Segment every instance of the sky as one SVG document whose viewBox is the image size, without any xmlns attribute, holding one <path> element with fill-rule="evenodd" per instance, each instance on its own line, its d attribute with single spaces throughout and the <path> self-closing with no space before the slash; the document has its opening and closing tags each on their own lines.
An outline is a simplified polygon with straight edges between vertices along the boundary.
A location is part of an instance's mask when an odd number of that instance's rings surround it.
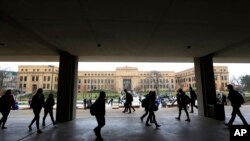
<svg viewBox="0 0 250 141">
<path fill-rule="evenodd" d="M 144 63 L 132 62 L 134 63 L 128 62 L 105 62 L 99 63 L 101 62 L 80 62 L 78 66 L 78 70 L 83 71 L 115 71 L 116 67 L 122 67 L 126 66 L 133 67 L 137 67 L 139 71 L 150 71 L 154 70 L 161 71 L 173 71 L 177 72 L 194 67 L 194 63 Z M 234 64 L 230 63 L 230 64 L 221 63 L 217 63 L 213 65 L 216 66 L 228 66 L 229 73 L 229 77 L 232 78 L 233 76 L 237 78 L 237 77 L 248 74 L 250 75 L 250 64 L 244 64 L 240 63 Z M 2 69 L 12 71 L 17 71 L 18 69 L 18 65 L 52 65 L 59 66 L 59 62 L 0 62 L 0 69 Z"/>
</svg>

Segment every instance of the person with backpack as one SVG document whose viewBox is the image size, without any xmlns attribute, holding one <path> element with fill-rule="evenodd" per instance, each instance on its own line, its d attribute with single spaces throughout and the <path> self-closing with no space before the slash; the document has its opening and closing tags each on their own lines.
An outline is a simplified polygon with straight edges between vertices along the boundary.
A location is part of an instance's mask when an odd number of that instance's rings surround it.
<svg viewBox="0 0 250 141">
<path fill-rule="evenodd" d="M 53 94 L 49 94 L 49 96 L 46 101 L 44 105 L 44 114 L 43 121 L 42 125 L 45 126 L 45 120 L 48 113 L 49 113 L 50 116 L 53 124 L 54 126 L 56 123 L 54 119 L 53 112 L 53 107 L 55 104 L 55 103 L 54 99 Z"/>
<path fill-rule="evenodd" d="M 6 129 L 8 127 L 5 127 L 6 122 L 11 109 L 11 108 L 14 109 L 15 105 L 14 96 L 13 98 L 12 92 L 9 88 L 5 93 L 0 99 L 0 112 L 2 113 L 2 117 L 0 121 L 0 125 L 2 129 Z"/>
<path fill-rule="evenodd" d="M 156 104 L 156 92 L 154 91 L 150 91 L 149 94 L 149 102 L 148 100 L 149 104 L 149 108 L 148 111 L 149 109 L 149 114 L 147 118 L 146 123 L 145 125 L 148 126 L 150 126 L 149 121 L 151 118 L 154 124 L 155 124 L 156 128 L 158 128 L 161 126 L 157 123 L 154 112 L 158 110 L 158 106 Z"/>
<path fill-rule="evenodd" d="M 147 94 L 144 99 L 141 100 L 141 105 L 144 109 L 145 107 L 145 112 L 140 118 L 142 123 L 143 121 L 143 119 L 148 115 L 149 111 L 149 94 Z M 150 118 L 150 122 L 153 123 L 152 118 Z"/>
<path fill-rule="evenodd" d="M 189 88 L 190 92 L 189 90 L 190 94 L 191 100 L 190 106 L 191 104 L 191 109 L 190 113 L 191 113 L 195 112 L 193 111 L 193 107 L 196 107 L 194 108 L 198 109 L 198 107 L 199 106 L 195 105 L 197 99 L 197 95 L 195 91 L 193 90 L 191 86 Z"/>
<path fill-rule="evenodd" d="M 31 107 L 33 109 L 34 117 L 29 126 L 28 126 L 30 131 L 32 130 L 32 126 L 35 121 L 36 121 L 37 132 L 38 134 L 42 133 L 42 132 L 39 127 L 40 111 L 41 113 L 42 108 L 44 105 L 44 100 L 43 89 L 41 88 L 39 88 L 36 93 L 32 98 Z"/>
<path fill-rule="evenodd" d="M 235 119 L 236 115 L 237 114 L 241 119 L 244 124 L 244 125 L 248 125 L 247 121 L 245 119 L 242 114 L 240 110 L 241 105 L 244 103 L 244 99 L 240 93 L 238 91 L 234 90 L 233 85 L 229 84 L 228 86 L 227 84 L 228 92 L 229 90 L 228 98 L 231 102 L 231 105 L 233 109 L 232 111 L 231 118 L 228 123 L 225 123 L 226 126 L 231 126 L 233 123 Z"/>
<path fill-rule="evenodd" d="M 175 118 L 178 120 L 180 120 L 181 115 L 181 111 L 183 108 L 186 114 L 187 118 L 185 121 L 190 122 L 190 120 L 189 115 L 187 110 L 187 106 L 191 101 L 191 100 L 185 93 L 182 89 L 179 89 L 178 92 L 177 98 L 179 110 L 179 116 Z"/>
<path fill-rule="evenodd" d="M 105 101 L 106 93 L 103 91 L 101 91 L 99 96 L 97 100 L 91 105 L 90 110 L 92 116 L 93 114 L 96 118 L 98 125 L 94 130 L 95 134 L 97 138 L 96 141 L 102 141 L 103 139 L 101 135 L 101 129 L 105 124 Z"/>
<path fill-rule="evenodd" d="M 125 106 L 123 113 L 127 112 L 131 113 L 131 107 L 135 113 L 135 110 L 133 106 L 132 105 L 133 97 L 131 93 L 129 93 L 125 88 L 124 91 L 126 95 L 126 100 L 124 104 L 124 108 Z"/>
</svg>

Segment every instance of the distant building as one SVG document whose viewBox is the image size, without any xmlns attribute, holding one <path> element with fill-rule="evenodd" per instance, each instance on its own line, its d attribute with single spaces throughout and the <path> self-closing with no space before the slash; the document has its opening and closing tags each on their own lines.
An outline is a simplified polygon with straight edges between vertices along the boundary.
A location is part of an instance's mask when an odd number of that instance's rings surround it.
<svg viewBox="0 0 250 141">
<path fill-rule="evenodd" d="M 178 88 L 182 88 L 186 91 L 190 85 L 195 89 L 196 88 L 195 83 L 194 68 L 189 69 L 176 73 L 173 71 L 140 71 L 135 67 L 117 67 L 115 71 L 79 71 L 78 74 L 77 88 L 78 93 L 86 92 L 96 90 L 116 91 L 120 92 L 124 89 L 131 90 L 137 92 L 147 92 L 151 90 L 157 90 L 160 92 L 175 92 Z M 39 88 L 43 88 L 45 90 L 57 90 L 58 82 L 58 67 L 52 66 L 18 66 L 18 87 L 23 93 L 27 93 L 32 92 Z M 215 66 L 215 81 L 217 89 L 224 89 L 229 82 L 228 71 L 227 66 Z"/>
<path fill-rule="evenodd" d="M 195 77 L 194 68 L 189 68 L 191 69 L 184 70 L 180 72 L 176 73 L 176 84 L 177 88 L 181 88 L 186 91 L 188 90 L 190 86 L 196 89 L 196 82 Z M 216 90 L 223 91 L 227 89 L 227 85 L 229 84 L 229 76 L 228 67 L 226 66 L 214 66 L 214 74 L 215 84 Z"/>
<path fill-rule="evenodd" d="M 9 71 L 1 71 L 1 75 L 0 77 L 2 78 L 0 78 L 2 82 L 1 81 L 1 86 L 3 90 L 12 89 L 16 89 L 16 82 L 17 82 L 16 80 L 17 76 L 17 72 Z"/>
</svg>

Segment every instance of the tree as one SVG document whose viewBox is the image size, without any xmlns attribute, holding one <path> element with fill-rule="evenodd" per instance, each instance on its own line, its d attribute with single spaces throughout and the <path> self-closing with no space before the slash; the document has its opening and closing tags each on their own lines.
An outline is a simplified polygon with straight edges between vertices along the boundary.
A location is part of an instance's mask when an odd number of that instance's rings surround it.
<svg viewBox="0 0 250 141">
<path fill-rule="evenodd" d="M 4 87 L 4 81 L 7 77 L 9 72 L 8 73 L 7 69 L 1 69 L 0 72 L 0 93 L 4 90 L 3 85 Z"/>
<path fill-rule="evenodd" d="M 149 83 L 153 84 L 153 88 L 156 90 L 156 94 L 160 93 L 159 92 L 159 86 L 161 85 L 160 82 L 160 78 L 162 78 L 162 76 L 160 72 L 158 71 L 151 71 L 150 74 L 146 79 L 149 79 Z"/>
<path fill-rule="evenodd" d="M 250 91 L 250 75 L 244 75 L 246 76 L 242 76 L 240 77 L 241 85 L 244 91 Z"/>
</svg>

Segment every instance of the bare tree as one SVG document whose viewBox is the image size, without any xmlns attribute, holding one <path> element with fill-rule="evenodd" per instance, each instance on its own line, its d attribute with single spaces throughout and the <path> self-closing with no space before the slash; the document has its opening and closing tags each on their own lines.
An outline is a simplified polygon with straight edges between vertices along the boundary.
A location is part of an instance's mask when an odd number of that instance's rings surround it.
<svg viewBox="0 0 250 141">
<path fill-rule="evenodd" d="M 159 92 L 159 86 L 161 85 L 160 82 L 160 78 L 162 78 L 162 76 L 160 72 L 158 71 L 151 71 L 150 74 L 146 79 L 149 79 L 149 83 L 153 84 L 153 88 L 156 90 L 156 94 L 160 93 Z"/>
<path fill-rule="evenodd" d="M 1 92 L 4 88 L 4 81 L 7 77 L 9 72 L 8 73 L 7 69 L 1 69 L 0 72 L 0 90 Z"/>
</svg>

